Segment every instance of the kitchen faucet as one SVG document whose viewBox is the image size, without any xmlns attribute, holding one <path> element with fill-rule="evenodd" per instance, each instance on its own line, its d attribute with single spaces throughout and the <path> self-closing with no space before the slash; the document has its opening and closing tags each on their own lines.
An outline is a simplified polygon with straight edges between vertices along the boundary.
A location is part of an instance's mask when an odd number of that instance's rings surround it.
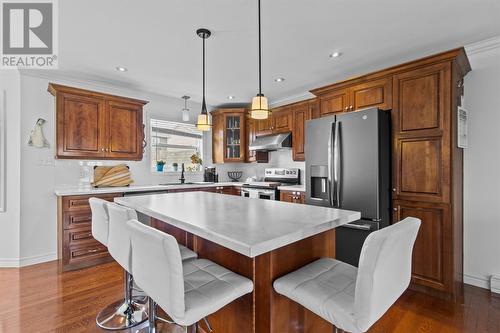
<svg viewBox="0 0 500 333">
<path fill-rule="evenodd" d="M 185 175 L 184 177 L 185 170 L 184 163 L 182 163 L 181 168 L 181 178 L 179 179 L 181 182 L 181 184 L 184 184 L 185 182 Z"/>
</svg>

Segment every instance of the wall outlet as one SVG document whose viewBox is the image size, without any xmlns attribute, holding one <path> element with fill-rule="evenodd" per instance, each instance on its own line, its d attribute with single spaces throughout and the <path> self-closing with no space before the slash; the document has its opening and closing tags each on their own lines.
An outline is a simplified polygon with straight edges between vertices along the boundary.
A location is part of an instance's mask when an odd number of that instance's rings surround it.
<svg viewBox="0 0 500 333">
<path fill-rule="evenodd" d="M 500 276 L 498 276 L 492 275 L 490 279 L 490 288 L 491 292 L 495 293 L 500 294 Z"/>
</svg>

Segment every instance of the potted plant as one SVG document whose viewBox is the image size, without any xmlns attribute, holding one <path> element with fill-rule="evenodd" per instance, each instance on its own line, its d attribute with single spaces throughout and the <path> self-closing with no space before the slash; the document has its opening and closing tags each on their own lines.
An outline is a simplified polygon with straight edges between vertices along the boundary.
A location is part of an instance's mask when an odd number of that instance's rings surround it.
<svg viewBox="0 0 500 333">
<path fill-rule="evenodd" d="M 161 160 L 158 160 L 156 163 L 156 170 L 159 172 L 163 172 L 164 164 L 165 166 L 165 161 Z"/>
<path fill-rule="evenodd" d="M 191 162 L 193 165 L 193 171 L 197 171 L 201 168 L 202 162 L 202 160 L 198 153 L 191 155 Z"/>
<path fill-rule="evenodd" d="M 173 166 L 173 171 L 176 172 L 178 171 L 178 164 L 179 163 L 175 162 L 171 165 Z"/>
</svg>

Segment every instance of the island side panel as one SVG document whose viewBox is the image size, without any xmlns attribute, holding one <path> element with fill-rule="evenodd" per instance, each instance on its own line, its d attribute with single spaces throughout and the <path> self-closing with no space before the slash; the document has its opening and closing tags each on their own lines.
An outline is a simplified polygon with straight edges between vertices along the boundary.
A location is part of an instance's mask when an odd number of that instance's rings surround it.
<svg viewBox="0 0 500 333">
<path fill-rule="evenodd" d="M 202 238 L 195 236 L 164 221 L 152 218 L 151 222 L 151 226 L 175 237 L 179 243 L 188 247 L 198 253 L 199 258 L 208 259 L 236 273 L 246 277 L 252 280 L 254 279 L 254 259 L 250 258 L 226 248 Z M 248 333 L 256 333 L 254 322 L 255 318 L 254 313 L 254 292 L 240 298 L 229 304 L 212 315 L 208 317 L 211 325 L 213 329 L 212 333 L 225 333 L 229 332 Z M 200 320 L 199 324 L 204 332 L 208 332 L 204 322 Z"/>
<path fill-rule="evenodd" d="M 327 257 L 330 258 L 335 258 L 335 229 L 330 230 L 278 249 L 271 252 L 270 259 L 269 285 L 271 285 L 276 279 L 296 270 L 318 259 Z M 268 330 L 260 330 L 257 332 L 266 332 L 279 333 L 283 332 L 292 333 L 306 333 L 329 332 L 333 332 L 333 325 L 323 319 L 295 302 L 277 293 L 271 287 L 270 294 L 270 304 L 271 328 Z"/>
</svg>

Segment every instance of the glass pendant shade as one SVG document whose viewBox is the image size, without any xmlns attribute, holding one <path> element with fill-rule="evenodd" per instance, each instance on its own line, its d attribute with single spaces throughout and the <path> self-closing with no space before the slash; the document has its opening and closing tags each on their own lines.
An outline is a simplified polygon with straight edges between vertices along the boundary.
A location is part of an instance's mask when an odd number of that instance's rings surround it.
<svg viewBox="0 0 500 333">
<path fill-rule="evenodd" d="M 185 108 L 183 109 L 182 110 L 182 121 L 187 122 L 188 122 L 190 118 L 189 115 L 189 109 Z"/>
<path fill-rule="evenodd" d="M 208 114 L 199 114 L 198 117 L 197 123 L 196 125 L 199 130 L 204 131 L 210 131 L 212 126 L 210 122 L 210 118 L 209 118 Z"/>
<path fill-rule="evenodd" d="M 250 114 L 251 118 L 256 119 L 266 119 L 268 118 L 270 113 L 268 105 L 268 101 L 266 97 L 262 95 L 258 95 L 254 97 L 252 101 L 252 105 Z"/>
</svg>

